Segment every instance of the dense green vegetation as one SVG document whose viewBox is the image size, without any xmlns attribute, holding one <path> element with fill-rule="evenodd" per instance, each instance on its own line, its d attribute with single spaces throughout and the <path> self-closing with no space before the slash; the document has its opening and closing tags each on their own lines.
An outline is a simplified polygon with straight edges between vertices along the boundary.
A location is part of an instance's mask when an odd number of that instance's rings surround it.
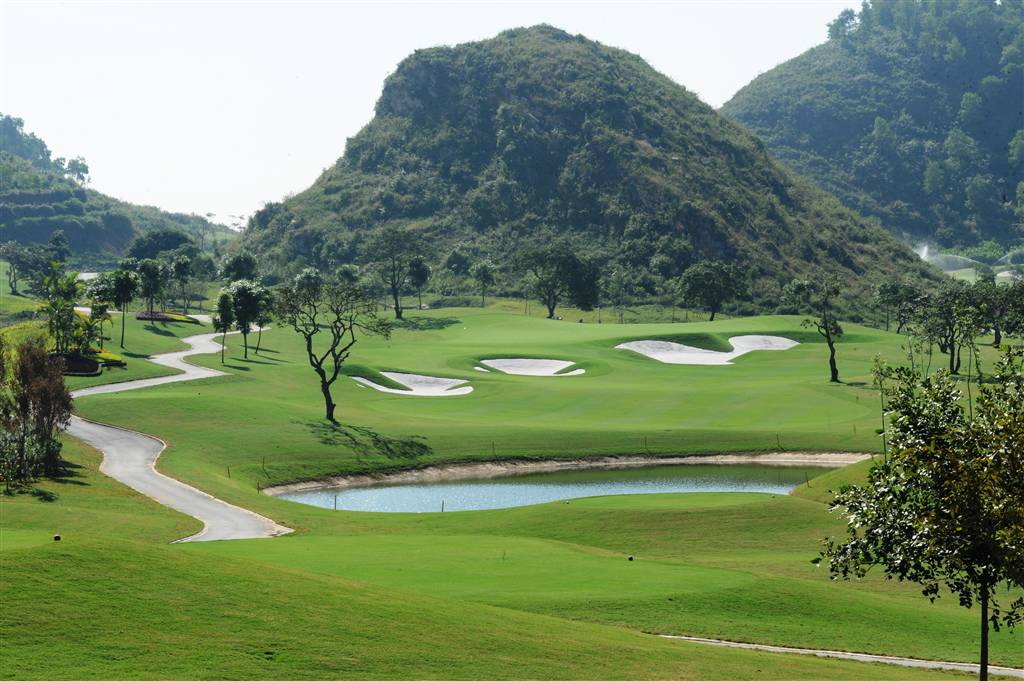
<svg viewBox="0 0 1024 681">
<path fill-rule="evenodd" d="M 857 14 L 846 10 L 830 28 L 830 40 L 756 78 L 722 107 L 725 114 L 745 124 L 763 139 L 772 153 L 860 212 L 878 217 L 890 231 L 916 239 L 931 238 L 945 245 L 971 245 L 990 238 L 1007 246 L 1024 238 L 1024 68 L 1024 9 L 1018 0 L 960 0 L 945 2 L 914 2 L 907 0 L 872 0 Z"/>
<path fill-rule="evenodd" d="M 514 294 L 530 283 L 511 267 L 514 255 L 564 235 L 581 255 L 596 261 L 603 275 L 622 272 L 647 299 L 694 262 L 713 258 L 738 263 L 751 278 L 750 296 L 725 310 L 774 310 L 782 286 L 795 276 L 835 270 L 852 283 L 844 302 L 848 312 L 864 316 L 870 287 L 886 274 L 927 275 L 911 252 L 823 192 L 774 163 L 758 140 L 633 55 L 545 26 L 508 31 L 488 41 L 416 51 L 386 81 L 373 121 L 347 143 L 345 155 L 307 190 L 283 203 L 271 203 L 252 218 L 246 233 L 246 244 L 263 255 L 271 278 L 286 278 L 307 265 L 330 268 L 359 259 L 373 234 L 382 226 L 406 227 L 418 240 L 420 254 L 429 256 L 441 289 L 452 273 L 469 272 L 469 261 L 489 258 L 500 265 L 495 291 Z"/>
<path fill-rule="evenodd" d="M 235 234 L 225 226 L 213 223 L 201 216 L 165 212 L 153 207 L 137 205 L 118 200 L 87 188 L 88 168 L 81 158 L 70 161 L 53 157 L 44 141 L 32 134 L 24 132 L 22 119 L 0 114 L 0 176 L 3 180 L 0 196 L 0 241 L 12 240 L 24 244 L 43 244 L 55 230 L 63 230 L 72 248 L 72 264 L 83 269 L 109 265 L 121 255 L 136 236 L 155 230 L 174 230 L 192 235 L 204 248 L 213 249 L 215 245 L 233 239 Z"/>
</svg>

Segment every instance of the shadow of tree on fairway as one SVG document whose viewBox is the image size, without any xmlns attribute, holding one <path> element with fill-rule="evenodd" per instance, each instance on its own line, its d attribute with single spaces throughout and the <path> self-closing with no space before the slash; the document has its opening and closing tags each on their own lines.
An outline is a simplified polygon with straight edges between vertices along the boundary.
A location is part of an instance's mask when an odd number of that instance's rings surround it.
<svg viewBox="0 0 1024 681">
<path fill-rule="evenodd" d="M 350 426 L 324 421 L 313 421 L 303 424 L 321 443 L 330 446 L 347 446 L 360 455 L 378 454 L 391 459 L 415 459 L 432 453 L 432 449 L 424 440 L 423 436 L 414 436 L 407 438 L 397 438 L 384 435 L 369 428 L 358 426 Z"/>
<path fill-rule="evenodd" d="M 413 316 L 398 320 L 393 320 L 392 323 L 396 328 L 411 330 L 440 330 L 461 323 L 459 319 L 452 317 L 426 317 Z"/>
</svg>

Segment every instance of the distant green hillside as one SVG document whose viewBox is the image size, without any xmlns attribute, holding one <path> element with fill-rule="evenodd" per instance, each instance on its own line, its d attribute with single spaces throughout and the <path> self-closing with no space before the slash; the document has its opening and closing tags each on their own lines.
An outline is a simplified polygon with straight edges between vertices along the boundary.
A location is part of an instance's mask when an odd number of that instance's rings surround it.
<svg viewBox="0 0 1024 681">
<path fill-rule="evenodd" d="M 747 125 L 766 142 L 771 152 L 863 214 L 877 216 L 890 230 L 909 237 L 934 239 L 944 245 L 970 245 L 989 238 L 1007 245 L 1024 238 L 1024 4 L 1019 0 L 966 0 L 931 2 L 874 0 L 856 14 L 847 10 L 830 27 L 830 40 L 758 77 L 726 103 L 721 112 Z"/>
<path fill-rule="evenodd" d="M 223 225 L 215 224 L 200 216 L 170 213 L 148 206 L 141 206 L 121 201 L 84 187 L 89 170 L 82 159 L 67 160 L 52 157 L 45 143 L 34 135 L 24 132 L 22 119 L 0 114 L 0 241 L 11 240 L 26 244 L 45 243 L 54 230 L 63 230 L 72 247 L 74 264 L 78 266 L 96 266 L 111 262 L 122 254 L 133 238 L 139 234 L 159 229 L 174 229 L 191 235 L 208 249 L 216 242 L 235 238 L 235 233 Z"/>
<path fill-rule="evenodd" d="M 415 51 L 387 80 L 373 120 L 347 143 L 345 155 L 307 190 L 283 203 L 270 203 L 251 220 L 244 238 L 281 276 L 308 262 L 325 267 L 354 260 L 368 235 L 385 224 L 405 225 L 421 233 L 436 263 L 457 246 L 507 267 L 515 253 L 554 234 L 570 235 L 608 271 L 621 268 L 635 274 L 650 295 L 658 285 L 700 259 L 715 258 L 745 263 L 754 281 L 749 309 L 774 309 L 781 286 L 794 276 L 835 269 L 853 284 L 849 309 L 864 309 L 868 290 L 886 274 L 927 275 L 912 253 L 875 225 L 845 208 L 834 198 L 772 162 L 760 141 L 632 54 L 545 26 L 507 31 L 487 41 Z"/>
</svg>

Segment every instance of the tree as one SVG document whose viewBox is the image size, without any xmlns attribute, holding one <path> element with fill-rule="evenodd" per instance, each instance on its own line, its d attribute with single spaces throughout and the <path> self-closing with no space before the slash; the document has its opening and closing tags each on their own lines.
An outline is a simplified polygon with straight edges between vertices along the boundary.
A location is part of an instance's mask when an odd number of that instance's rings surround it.
<svg viewBox="0 0 1024 681">
<path fill-rule="evenodd" d="M 325 403 L 325 416 L 328 421 L 335 422 L 335 404 L 332 397 L 331 388 L 357 339 L 357 332 L 387 337 L 391 334 L 388 322 L 377 317 L 374 302 L 358 284 L 336 279 L 328 281 L 315 269 L 307 268 L 296 276 L 292 283 L 282 287 L 276 292 L 274 312 L 277 319 L 289 325 L 303 337 L 309 363 L 319 379 L 321 392 Z M 319 337 L 325 339 L 318 344 Z"/>
<path fill-rule="evenodd" d="M 258 334 L 257 343 L 255 351 L 259 355 L 262 337 L 262 332 L 266 326 L 268 326 L 272 320 L 273 304 L 273 297 L 270 291 L 264 287 L 260 286 L 259 291 L 259 299 L 255 323 L 257 326 Z"/>
<path fill-rule="evenodd" d="M 257 278 L 257 262 L 254 256 L 246 252 L 238 252 L 225 257 L 221 263 L 220 272 L 220 278 L 229 284 L 241 280 L 246 280 L 255 281 Z"/>
<path fill-rule="evenodd" d="M 74 308 L 80 289 L 80 285 L 75 274 L 64 272 L 63 267 L 58 261 L 52 261 L 47 275 L 42 279 L 41 290 L 44 301 L 42 309 L 47 316 L 49 333 L 54 343 L 56 352 L 63 355 L 72 349 L 72 340 L 77 323 L 77 316 Z"/>
<path fill-rule="evenodd" d="M 128 314 L 128 306 L 134 299 L 140 289 L 140 281 L 138 276 L 135 272 L 125 269 L 116 269 L 110 275 L 113 293 L 112 302 L 121 309 L 122 323 L 120 347 L 124 349 L 125 325 L 125 320 Z"/>
<path fill-rule="evenodd" d="M 481 306 L 486 308 L 486 292 L 495 282 L 494 268 L 490 261 L 482 260 L 475 263 L 471 268 L 470 275 L 476 282 L 481 294 Z"/>
<path fill-rule="evenodd" d="M 257 320 L 261 315 L 261 308 L 268 295 L 266 289 L 261 285 L 255 282 L 243 279 L 234 282 L 226 289 L 231 297 L 235 327 L 240 331 L 243 337 L 244 357 L 248 357 L 248 347 L 247 338 Z"/>
<path fill-rule="evenodd" d="M 9 488 L 13 484 L 26 482 L 41 473 L 50 476 L 57 475 L 62 469 L 60 433 L 71 420 L 72 398 L 64 382 L 62 370 L 64 360 L 52 356 L 47 352 L 44 338 L 37 337 L 21 342 L 9 356 L 0 336 L 0 424 L 4 427 L 0 441 L 0 474 Z"/>
<path fill-rule="evenodd" d="M 714 320 L 715 316 L 725 302 L 746 294 L 747 290 L 746 277 L 742 269 L 736 265 L 713 260 L 698 262 L 687 268 L 681 276 L 680 291 L 685 300 L 693 302 L 710 312 L 710 321 Z"/>
<path fill-rule="evenodd" d="M 65 263 L 70 255 L 71 251 L 70 244 L 63 230 L 58 229 L 53 232 L 48 240 L 45 249 L 46 255 L 49 262 Z"/>
<path fill-rule="evenodd" d="M 795 280 L 788 285 L 784 292 L 785 299 L 802 311 L 811 313 L 815 317 L 802 320 L 802 326 L 815 328 L 826 341 L 829 351 L 830 382 L 839 382 L 839 374 L 836 361 L 836 342 L 844 333 L 835 312 L 835 303 L 841 291 L 839 279 L 834 275 L 826 275 L 818 280 Z"/>
<path fill-rule="evenodd" d="M 165 286 L 166 274 L 166 269 L 163 264 L 153 259 L 144 259 L 138 262 L 137 271 L 139 278 L 139 292 L 146 301 L 147 311 L 151 313 L 154 311 L 155 302 L 161 295 Z"/>
<path fill-rule="evenodd" d="M 893 278 L 880 283 L 875 291 L 874 298 L 877 305 L 885 311 L 886 319 L 886 332 L 890 327 L 890 321 L 894 317 L 897 323 L 896 333 L 901 333 L 922 302 L 922 294 L 920 290 L 905 281 Z"/>
<path fill-rule="evenodd" d="M 1012 304 L 1011 296 L 1015 293 L 1019 293 L 1019 289 L 1015 290 L 1012 286 L 1003 286 L 996 283 L 995 276 L 991 271 L 987 276 L 979 277 L 971 287 L 974 308 L 983 324 L 993 331 L 993 345 L 999 347 L 1002 343 L 1002 335 Z"/>
<path fill-rule="evenodd" d="M 418 246 L 411 232 L 395 226 L 387 225 L 370 238 L 363 249 L 363 258 L 371 264 L 392 298 L 396 319 L 403 319 L 401 293 L 410 280 L 410 266 L 413 260 L 418 254 Z"/>
<path fill-rule="evenodd" d="M 598 271 L 595 264 L 578 257 L 572 244 L 565 239 L 547 240 L 543 245 L 526 250 L 519 258 L 518 268 L 525 275 L 529 275 L 534 295 L 546 306 L 548 319 L 554 318 L 557 306 L 566 298 L 582 309 L 591 309 L 596 304 L 598 296 Z"/>
<path fill-rule="evenodd" d="M 422 290 L 430 279 L 432 272 L 431 268 L 424 258 L 420 257 L 414 257 L 410 263 L 409 270 L 409 283 L 417 293 L 418 309 L 422 309 Z"/>
<path fill-rule="evenodd" d="M 871 469 L 866 484 L 842 487 L 830 506 L 847 518 L 846 540 L 827 539 L 818 562 L 826 558 L 833 579 L 862 578 L 874 564 L 880 566 L 887 577 L 918 583 L 930 601 L 940 596 L 943 585 L 966 607 L 980 606 L 980 679 L 988 678 L 988 629 L 1016 625 L 1024 611 L 1024 598 L 1018 597 L 1004 608 L 997 599 L 1000 585 L 1024 588 L 1024 525 L 1021 514 L 1024 507 L 1024 379 L 1021 372 L 1019 350 L 1012 350 L 999 361 L 994 381 L 982 387 L 975 408 L 961 393 L 950 373 L 921 379 L 906 367 L 882 372 L 882 378 L 894 379 L 894 386 L 888 388 L 889 455 Z"/>
<path fill-rule="evenodd" d="M 828 38 L 831 40 L 843 40 L 852 34 L 856 30 L 857 24 L 857 16 L 854 10 L 847 8 L 842 11 L 836 19 L 828 24 Z"/>
<path fill-rule="evenodd" d="M 178 249 L 184 246 L 195 245 L 190 237 L 181 231 L 173 229 L 159 229 L 144 233 L 134 238 L 127 248 L 126 256 L 137 260 L 156 259 L 166 252 Z"/>
<path fill-rule="evenodd" d="M 980 312 L 976 306 L 970 286 L 963 281 L 949 280 L 927 295 L 917 310 L 917 320 L 928 342 L 936 344 L 941 352 L 948 355 L 948 368 L 951 374 L 958 374 L 961 364 L 961 352 L 964 346 L 972 344 L 981 331 L 982 321 Z"/>
<path fill-rule="evenodd" d="M 218 298 L 216 314 L 212 317 L 212 321 L 215 331 L 222 333 L 222 342 L 221 357 L 222 365 L 224 362 L 224 354 L 226 346 L 226 334 L 232 327 L 234 323 L 234 304 L 230 293 L 226 291 L 222 291 Z"/>
<path fill-rule="evenodd" d="M 13 241 L 8 241 L 0 245 L 0 259 L 8 263 L 7 279 L 11 293 L 15 295 L 19 293 L 18 288 L 19 278 L 27 274 L 32 268 L 32 260 L 38 259 L 31 250 Z"/>
<path fill-rule="evenodd" d="M 184 254 L 176 256 L 171 263 L 170 269 L 173 279 L 179 286 L 184 314 L 188 315 L 189 300 L 188 287 L 193 275 L 193 262 L 192 258 Z"/>
<path fill-rule="evenodd" d="M 90 319 L 98 324 L 98 337 L 101 349 L 103 348 L 103 325 L 110 320 L 109 305 L 114 301 L 116 294 L 112 273 L 101 273 L 85 285 L 86 293 L 90 306 Z"/>
<path fill-rule="evenodd" d="M 622 268 L 618 268 L 602 282 L 602 290 L 604 298 L 611 306 L 615 312 L 619 323 L 624 323 L 624 314 L 628 307 L 635 301 L 639 291 L 639 285 L 633 273 L 626 271 Z"/>
</svg>

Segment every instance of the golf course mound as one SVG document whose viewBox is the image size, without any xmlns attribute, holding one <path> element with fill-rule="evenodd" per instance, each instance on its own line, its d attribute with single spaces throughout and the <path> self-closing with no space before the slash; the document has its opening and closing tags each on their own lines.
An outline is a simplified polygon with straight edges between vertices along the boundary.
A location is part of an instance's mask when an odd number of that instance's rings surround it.
<svg viewBox="0 0 1024 681">
<path fill-rule="evenodd" d="M 544 359 L 516 358 L 493 359 L 481 360 L 481 364 L 503 373 L 528 376 L 573 376 L 585 373 L 584 369 L 580 368 L 569 371 L 564 371 L 576 363 L 571 361 Z"/>
<path fill-rule="evenodd" d="M 782 351 L 797 346 L 798 342 L 779 336 L 755 335 L 730 336 L 729 341 L 733 349 L 728 352 L 715 351 L 681 344 L 669 341 L 649 340 L 632 341 L 616 345 L 616 349 L 629 350 L 667 364 L 712 365 L 723 365 L 732 364 L 733 359 L 749 352 L 757 350 Z"/>
<path fill-rule="evenodd" d="M 466 380 L 445 378 L 407 373 L 381 371 L 381 375 L 392 381 L 405 387 L 405 389 L 390 388 L 360 376 L 351 376 L 354 380 L 363 385 L 382 392 L 404 395 L 425 396 L 435 397 L 440 396 L 450 396 L 467 394 L 473 391 L 473 387 L 468 385 Z"/>
</svg>

